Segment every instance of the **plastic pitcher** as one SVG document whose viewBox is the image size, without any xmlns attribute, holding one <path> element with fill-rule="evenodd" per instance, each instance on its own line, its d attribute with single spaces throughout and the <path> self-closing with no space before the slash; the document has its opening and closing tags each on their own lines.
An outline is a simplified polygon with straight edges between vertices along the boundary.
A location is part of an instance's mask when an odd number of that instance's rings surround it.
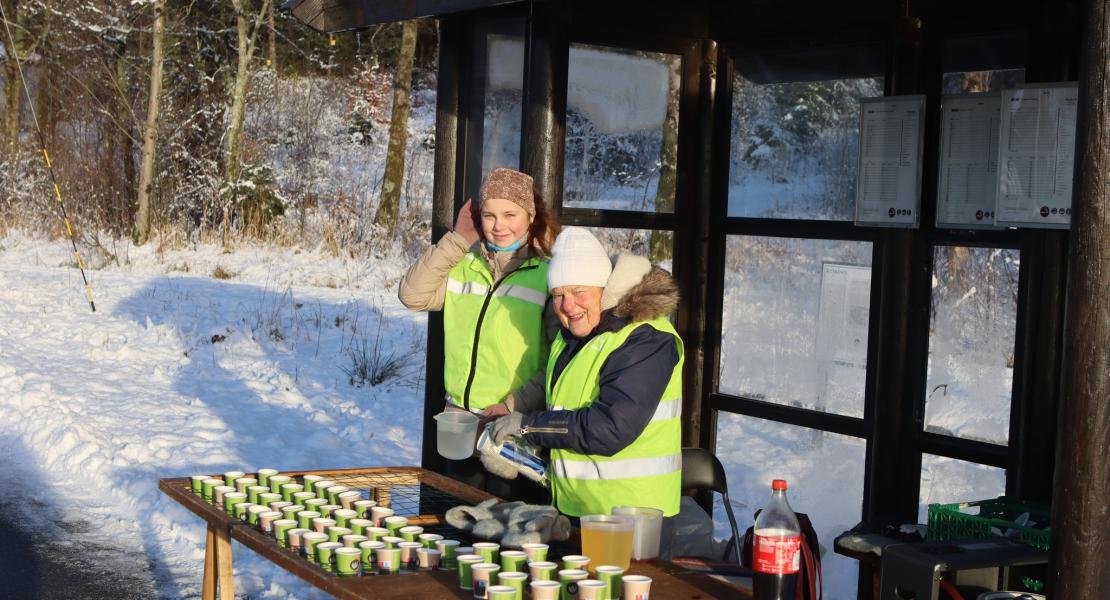
<svg viewBox="0 0 1110 600">
<path fill-rule="evenodd" d="M 616 565 L 628 570 L 632 555 L 634 518 L 622 515 L 587 515 L 580 518 L 582 554 L 591 558 L 589 566 L 591 571 L 602 565 Z"/>
<path fill-rule="evenodd" d="M 625 507 L 614 507 L 611 511 L 613 515 L 620 515 L 632 517 L 635 522 L 633 540 L 632 558 L 638 560 L 646 560 L 658 557 L 659 552 L 663 513 L 660 509 L 641 507 Z"/>
<path fill-rule="evenodd" d="M 468 412 L 455 411 L 441 413 L 435 416 L 437 423 L 437 451 L 443 457 L 452 460 L 464 460 L 469 458 L 474 454 L 479 418 L 475 415 Z"/>
</svg>

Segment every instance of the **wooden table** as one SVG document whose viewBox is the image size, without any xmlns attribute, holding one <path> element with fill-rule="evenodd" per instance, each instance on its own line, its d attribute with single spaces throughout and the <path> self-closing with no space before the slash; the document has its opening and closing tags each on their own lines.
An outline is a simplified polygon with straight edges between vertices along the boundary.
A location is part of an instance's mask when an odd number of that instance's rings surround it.
<svg viewBox="0 0 1110 600">
<path fill-rule="evenodd" d="M 161 478 L 158 486 L 164 493 L 206 521 L 208 526 L 202 596 L 204 600 L 234 599 L 231 543 L 233 539 L 316 587 L 341 599 L 402 598 L 409 600 L 425 598 L 472 598 L 471 591 L 459 589 L 457 573 L 453 571 L 422 572 L 383 576 L 339 577 L 279 546 L 273 537 L 246 523 L 238 521 L 191 491 L 189 478 Z M 445 524 L 442 519 L 445 504 L 474 504 L 493 497 L 485 492 L 433 472 L 417 467 L 378 467 L 353 469 L 281 472 L 288 476 L 320 475 L 390 502 L 397 514 L 408 516 L 411 524 L 424 526 L 427 531 L 450 530 L 446 537 L 468 542 L 474 538 Z M 628 573 L 652 576 L 652 597 L 658 599 L 751 598 L 746 591 L 723 582 L 707 574 L 689 571 L 667 562 L 633 562 Z"/>
</svg>

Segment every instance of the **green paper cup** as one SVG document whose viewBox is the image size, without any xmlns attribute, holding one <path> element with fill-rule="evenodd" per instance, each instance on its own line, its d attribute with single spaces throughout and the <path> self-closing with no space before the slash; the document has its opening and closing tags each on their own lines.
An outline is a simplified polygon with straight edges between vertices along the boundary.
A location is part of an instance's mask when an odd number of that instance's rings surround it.
<svg viewBox="0 0 1110 600">
<path fill-rule="evenodd" d="M 259 504 L 252 504 L 247 510 L 247 520 L 250 525 L 258 525 L 258 518 L 259 514 L 270 511 L 269 507 Z"/>
<path fill-rule="evenodd" d="M 455 568 L 456 564 L 457 549 L 460 543 L 456 540 L 452 540 L 442 539 L 435 542 L 435 548 L 441 552 L 441 564 L 443 568 L 448 569 Z"/>
<path fill-rule="evenodd" d="M 436 542 L 444 538 L 442 535 L 430 533 L 420 533 L 415 541 L 421 542 L 426 549 L 436 549 Z"/>
<path fill-rule="evenodd" d="M 312 492 L 304 491 L 300 491 L 292 494 L 291 501 L 297 504 L 305 505 L 306 502 L 310 500 L 316 499 L 314 494 Z"/>
<path fill-rule="evenodd" d="M 289 530 L 296 528 L 297 522 L 292 519 L 276 519 L 272 525 L 272 532 L 280 548 L 288 548 L 288 540 L 287 535 Z"/>
<path fill-rule="evenodd" d="M 234 485 L 239 492 L 247 493 L 249 487 L 257 485 L 257 479 L 252 477 L 247 477 L 243 476 L 236 479 Z"/>
<path fill-rule="evenodd" d="M 340 504 L 338 495 L 343 492 L 349 491 L 350 487 L 339 485 L 332 485 L 325 489 L 326 498 L 328 499 L 329 503 L 338 505 Z"/>
<path fill-rule="evenodd" d="M 269 511 L 265 512 L 259 513 L 258 518 L 258 524 L 260 529 L 263 533 L 272 534 L 272 526 L 273 522 L 281 518 L 281 513 L 274 511 Z"/>
<path fill-rule="evenodd" d="M 593 579 L 584 579 L 577 582 L 578 588 L 578 600 L 607 600 L 608 588 L 607 584 L 599 580 Z"/>
<path fill-rule="evenodd" d="M 329 487 L 337 485 L 335 481 L 329 480 L 322 480 L 316 482 L 313 487 L 313 490 L 318 498 L 326 500 L 327 499 L 326 490 Z"/>
<path fill-rule="evenodd" d="M 588 578 L 588 572 L 582 569 L 577 569 L 569 568 L 558 571 L 559 580 L 561 585 L 560 600 L 577 600 L 578 596 L 578 582 Z"/>
<path fill-rule="evenodd" d="M 353 503 L 352 507 L 356 512 L 359 518 L 368 519 L 370 511 L 377 503 L 372 500 L 357 500 Z"/>
<path fill-rule="evenodd" d="M 587 570 L 591 560 L 589 557 L 582 555 L 568 555 L 562 557 L 563 563 L 563 569 L 576 569 Z"/>
<path fill-rule="evenodd" d="M 327 543 L 327 538 L 326 534 L 310 531 L 302 534 L 302 541 L 303 543 L 302 552 L 307 559 L 313 563 L 317 562 L 316 557 L 315 546 L 321 543 Z"/>
<path fill-rule="evenodd" d="M 366 541 L 369 541 L 367 537 L 363 535 L 354 534 L 342 535 L 339 541 L 346 547 L 357 548 L 359 543 Z"/>
<path fill-rule="evenodd" d="M 244 522 L 248 521 L 248 512 L 249 508 L 256 505 L 249 502 L 241 502 L 233 505 L 233 515 L 235 519 Z"/>
<path fill-rule="evenodd" d="M 335 564 L 335 572 L 342 577 L 356 576 L 360 574 L 361 570 L 361 565 L 360 550 L 356 548 L 346 547 L 341 547 L 334 550 Z"/>
<path fill-rule="evenodd" d="M 241 471 L 228 471 L 230 472 L 225 472 L 223 476 L 225 484 L 229 486 L 234 486 L 237 479 L 245 476 L 245 473 Z"/>
<path fill-rule="evenodd" d="M 305 511 L 307 509 L 303 505 L 299 505 L 293 504 L 294 505 L 284 506 L 278 511 L 283 513 L 283 518 L 296 520 L 298 513 Z"/>
<path fill-rule="evenodd" d="M 473 593 L 475 599 L 488 599 L 488 588 L 496 582 L 496 575 L 500 568 L 499 564 L 487 562 L 483 562 L 472 565 Z"/>
<path fill-rule="evenodd" d="M 322 517 L 312 519 L 312 528 L 316 531 L 322 533 L 327 533 L 327 528 L 336 526 L 335 520 L 323 517 Z"/>
<path fill-rule="evenodd" d="M 559 595 L 561 590 L 561 586 L 560 582 L 551 580 L 541 580 L 539 581 L 532 581 L 529 586 L 530 587 L 532 600 L 558 600 Z"/>
<path fill-rule="evenodd" d="M 343 508 L 339 505 L 335 504 L 323 504 L 318 507 L 318 509 L 325 517 L 332 518 L 334 511 Z"/>
<path fill-rule="evenodd" d="M 381 537 L 380 540 L 385 543 L 387 548 L 399 548 L 399 544 L 404 543 L 404 539 L 400 537 L 387 535 Z"/>
<path fill-rule="evenodd" d="M 395 516 L 390 516 L 383 519 L 384 525 L 389 530 L 391 535 L 395 536 L 399 536 L 399 530 L 407 525 L 408 521 L 406 517 L 393 515 Z"/>
<path fill-rule="evenodd" d="M 289 549 L 299 554 L 303 554 L 304 540 L 303 535 L 312 531 L 305 528 L 298 527 L 289 530 L 287 533 L 287 540 Z"/>
<path fill-rule="evenodd" d="M 488 588 L 486 597 L 490 600 L 518 600 L 516 589 L 510 586 L 502 585 L 495 585 Z"/>
<path fill-rule="evenodd" d="M 527 573 L 516 571 L 509 571 L 507 572 L 503 569 L 498 575 L 498 584 L 513 588 L 515 593 L 514 600 L 523 600 L 523 595 L 526 581 L 528 577 Z"/>
<path fill-rule="evenodd" d="M 257 485 L 247 487 L 248 501 L 254 504 L 258 504 L 262 503 L 261 496 L 264 494 L 269 493 L 269 489 L 267 486 Z M 279 498 L 281 496 L 274 494 Z"/>
<path fill-rule="evenodd" d="M 342 537 L 343 536 L 351 534 L 351 530 L 349 528 L 336 526 L 331 526 L 326 529 L 330 542 L 340 542 Z"/>
<path fill-rule="evenodd" d="M 417 526 L 406 526 L 400 528 L 398 531 L 399 536 L 405 539 L 406 542 L 413 542 L 417 541 L 417 536 L 423 533 L 423 527 Z"/>
<path fill-rule="evenodd" d="M 259 494 L 258 496 L 257 503 L 268 507 L 272 502 L 276 502 L 281 501 L 281 496 L 280 494 L 267 491 Z"/>
<path fill-rule="evenodd" d="M 419 542 L 403 541 L 396 546 L 401 550 L 400 560 L 402 568 L 408 570 L 415 570 L 417 566 L 417 558 L 418 560 L 417 550 L 423 547 Z"/>
<path fill-rule="evenodd" d="M 278 471 L 274 469 L 265 468 L 263 469 L 259 469 L 257 476 L 258 481 L 260 485 L 269 485 L 269 478 L 273 476 L 278 474 Z"/>
<path fill-rule="evenodd" d="M 613 565 L 602 565 L 596 567 L 596 575 L 597 579 L 607 584 L 607 593 L 606 600 L 619 600 L 621 595 L 621 578 L 626 571 L 622 567 Z"/>
<path fill-rule="evenodd" d="M 342 505 L 344 509 L 353 509 L 353 505 L 355 501 L 361 501 L 361 492 L 354 490 L 348 490 L 338 494 L 337 498 L 338 502 L 337 503 Z"/>
<path fill-rule="evenodd" d="M 459 589 L 473 589 L 472 566 L 482 562 L 482 556 L 475 554 L 461 554 L 456 557 L 456 561 L 459 578 Z"/>
<path fill-rule="evenodd" d="M 224 507 L 224 498 L 227 493 L 235 492 L 235 488 L 233 486 L 223 485 L 218 485 L 213 488 L 213 496 L 212 503 L 218 507 Z"/>
<path fill-rule="evenodd" d="M 558 566 L 555 562 L 545 561 L 530 561 L 528 564 L 530 576 L 533 581 L 545 581 L 556 580 L 556 575 L 558 570 Z"/>
<path fill-rule="evenodd" d="M 503 571 L 516 572 L 523 572 L 527 567 L 527 555 L 524 551 L 510 550 L 500 551 L 500 562 Z"/>
<path fill-rule="evenodd" d="M 234 505 L 247 502 L 247 495 L 244 493 L 231 491 L 224 494 L 224 509 L 227 514 L 234 515 Z"/>
<path fill-rule="evenodd" d="M 641 575 L 625 575 L 621 578 L 622 584 L 622 592 L 625 598 L 637 600 L 647 600 L 650 596 L 650 591 L 652 580 L 650 577 Z"/>
<path fill-rule="evenodd" d="M 373 541 L 378 541 L 385 537 L 390 535 L 389 530 L 383 527 L 369 526 L 371 527 L 364 527 L 363 534 Z"/>
<path fill-rule="evenodd" d="M 366 541 L 358 544 L 362 565 L 363 573 L 368 575 L 374 573 L 376 570 L 374 553 L 378 550 L 386 548 L 384 543 L 375 541 Z"/>
<path fill-rule="evenodd" d="M 297 513 L 298 526 L 302 528 L 313 529 L 313 520 L 321 517 L 319 512 L 307 510 L 303 510 Z"/>
<path fill-rule="evenodd" d="M 292 495 L 297 492 L 303 491 L 304 486 L 300 484 L 290 482 L 282 484 L 280 493 L 282 494 L 283 500 L 292 502 Z"/>
<path fill-rule="evenodd" d="M 476 553 L 483 557 L 484 562 L 499 564 L 499 550 L 500 546 L 498 543 L 490 542 L 479 542 L 473 544 L 474 553 Z"/>
<path fill-rule="evenodd" d="M 349 520 L 347 526 L 351 528 L 353 533 L 360 535 L 367 535 L 366 530 L 373 525 L 371 520 L 359 518 L 354 518 Z"/>
<path fill-rule="evenodd" d="M 211 477 L 204 475 L 194 475 L 190 477 L 190 490 L 196 495 L 203 497 L 203 482 Z"/>
<path fill-rule="evenodd" d="M 384 527 L 384 519 L 394 515 L 394 511 L 390 508 L 381 506 L 376 506 L 371 508 L 371 515 L 370 519 L 373 521 L 375 526 L 380 527 Z"/>
<path fill-rule="evenodd" d="M 357 517 L 357 512 L 349 509 L 339 509 L 334 511 L 331 516 L 337 521 L 337 525 L 344 527 L 349 527 L 349 521 L 352 519 Z"/>
<path fill-rule="evenodd" d="M 335 550 L 343 547 L 340 543 L 336 542 L 325 541 L 317 543 L 314 547 L 317 564 L 322 567 L 325 571 L 331 573 L 335 572 L 336 557 Z"/>
<path fill-rule="evenodd" d="M 274 475 L 269 478 L 268 483 L 272 492 L 277 493 L 281 493 L 281 486 L 291 482 L 291 478 L 283 475 Z"/>
<path fill-rule="evenodd" d="M 549 547 L 548 544 L 540 543 L 527 543 L 522 545 L 522 550 L 527 553 L 528 561 L 546 561 Z"/>
<path fill-rule="evenodd" d="M 327 504 L 326 499 L 314 498 L 302 502 L 308 509 L 320 512 L 323 514 L 319 508 Z"/>
<path fill-rule="evenodd" d="M 382 548 L 374 551 L 377 568 L 379 574 L 394 574 L 400 572 L 400 556 L 401 550 L 398 548 Z"/>
<path fill-rule="evenodd" d="M 214 498 L 214 490 L 216 486 L 224 485 L 224 481 L 222 479 L 210 478 L 202 481 L 202 498 L 209 503 L 213 502 Z"/>
<path fill-rule="evenodd" d="M 317 475 L 306 475 L 302 477 L 302 482 L 304 486 L 304 491 L 313 493 L 313 497 L 315 497 L 315 487 L 316 482 L 324 480 L 324 477 Z"/>
<path fill-rule="evenodd" d="M 418 569 L 432 571 L 439 570 L 441 562 L 441 553 L 435 549 L 430 549 L 423 547 L 417 548 L 417 565 Z"/>
</svg>

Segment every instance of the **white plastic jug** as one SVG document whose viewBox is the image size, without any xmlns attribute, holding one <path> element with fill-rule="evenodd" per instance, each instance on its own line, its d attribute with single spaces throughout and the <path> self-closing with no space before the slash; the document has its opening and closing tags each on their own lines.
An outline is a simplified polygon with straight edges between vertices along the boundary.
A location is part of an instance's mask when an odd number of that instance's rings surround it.
<svg viewBox="0 0 1110 600">
<path fill-rule="evenodd" d="M 635 522 L 634 529 L 632 558 L 636 560 L 646 560 L 658 557 L 660 544 L 663 511 L 654 508 L 640 507 L 622 507 L 611 508 L 612 515 L 622 515 L 632 517 Z"/>
<path fill-rule="evenodd" d="M 437 423 L 437 451 L 443 457 L 452 460 L 465 460 L 474 454 L 479 418 L 472 413 L 459 411 L 442 412 L 435 416 Z"/>
</svg>

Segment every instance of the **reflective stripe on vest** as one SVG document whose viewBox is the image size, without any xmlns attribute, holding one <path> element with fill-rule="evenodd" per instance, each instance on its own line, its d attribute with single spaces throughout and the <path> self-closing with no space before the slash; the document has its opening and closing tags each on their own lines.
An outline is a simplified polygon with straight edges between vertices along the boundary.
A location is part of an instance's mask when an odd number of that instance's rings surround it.
<svg viewBox="0 0 1110 600">
<path fill-rule="evenodd" d="M 495 283 L 486 261 L 473 253 L 469 253 L 448 274 L 444 304 L 444 384 L 449 403 L 476 411 L 500 402 L 505 396 L 522 385 L 540 369 L 547 354 L 547 343 L 543 328 L 543 313 L 547 298 L 547 260 L 533 257 L 526 260 L 516 269 Z"/>
<path fill-rule="evenodd" d="M 619 331 L 599 334 L 582 348 L 567 364 L 555 385 L 550 384 L 556 361 L 566 345 L 561 335 L 554 341 L 548 363 L 547 394 L 550 410 L 574 410 L 587 407 L 599 398 L 601 369 L 610 355 L 624 345 L 632 331 L 645 324 L 674 337 L 679 358 L 651 420 L 637 439 L 613 456 L 588 455 L 565 449 L 551 449 L 551 482 L 554 500 L 560 512 L 568 515 L 609 514 L 612 507 L 624 505 L 659 508 L 667 516 L 677 515 L 681 491 L 681 375 L 684 362 L 683 343 L 666 317 L 650 321 L 631 323 Z"/>
</svg>

